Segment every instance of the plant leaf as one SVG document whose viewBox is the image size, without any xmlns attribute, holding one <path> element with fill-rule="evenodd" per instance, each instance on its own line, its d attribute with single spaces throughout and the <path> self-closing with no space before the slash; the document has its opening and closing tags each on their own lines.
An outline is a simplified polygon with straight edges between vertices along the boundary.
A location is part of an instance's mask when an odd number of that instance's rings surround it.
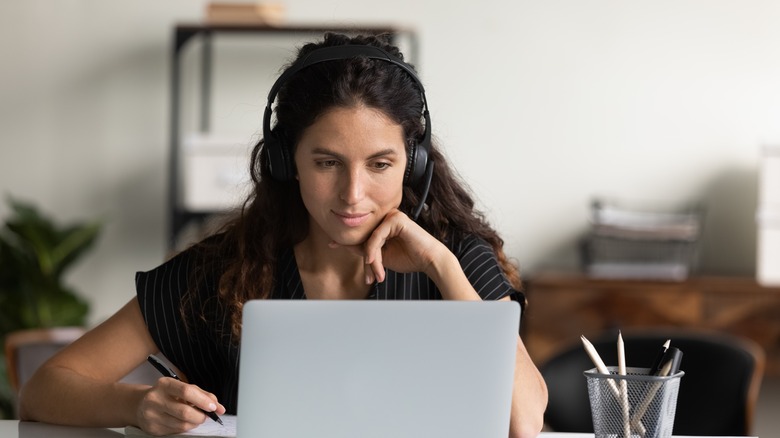
<svg viewBox="0 0 780 438">
<path fill-rule="evenodd" d="M 40 316 L 44 327 L 67 326 L 75 326 L 84 325 L 88 307 L 87 303 L 76 295 L 72 290 L 59 286 L 47 290 L 41 301 L 45 304 L 44 308 L 45 312 L 41 312 Z"/>
<path fill-rule="evenodd" d="M 66 269 L 82 254 L 94 244 L 102 226 L 102 222 L 95 221 L 84 225 L 73 227 L 63 233 L 61 240 L 58 243 L 51 251 L 52 275 L 58 279 Z"/>
<path fill-rule="evenodd" d="M 6 227 L 12 234 L 13 239 L 8 241 L 21 252 L 25 252 L 36 259 L 42 273 L 46 275 L 52 275 L 53 269 L 50 249 L 56 245 L 57 239 L 56 227 L 50 219 L 40 214 L 37 209 L 28 204 L 11 199 L 10 202 L 15 214 L 11 219 L 7 220 Z"/>
</svg>

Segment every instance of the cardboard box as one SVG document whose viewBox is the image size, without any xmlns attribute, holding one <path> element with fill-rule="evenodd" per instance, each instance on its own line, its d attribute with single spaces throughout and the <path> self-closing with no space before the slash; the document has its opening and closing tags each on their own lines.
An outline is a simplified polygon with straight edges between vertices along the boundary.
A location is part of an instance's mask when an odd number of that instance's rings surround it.
<svg viewBox="0 0 780 438">
<path fill-rule="evenodd" d="M 281 3 L 245 2 L 211 2 L 206 7 L 206 22 L 210 24 L 235 25 L 266 25 L 270 26 L 284 24 L 285 6 Z"/>
</svg>

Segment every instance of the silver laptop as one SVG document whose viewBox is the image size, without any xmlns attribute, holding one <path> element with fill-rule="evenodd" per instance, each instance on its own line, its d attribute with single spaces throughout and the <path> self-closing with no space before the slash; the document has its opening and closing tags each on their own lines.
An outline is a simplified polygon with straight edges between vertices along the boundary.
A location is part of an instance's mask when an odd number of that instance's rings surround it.
<svg viewBox="0 0 780 438">
<path fill-rule="evenodd" d="M 514 367 L 521 306 L 514 302 L 390 301 L 256 300 L 245 303 L 243 313 L 237 429 L 237 437 L 374 438 L 442 437 L 453 438 L 505 438 L 508 434 Z"/>
</svg>

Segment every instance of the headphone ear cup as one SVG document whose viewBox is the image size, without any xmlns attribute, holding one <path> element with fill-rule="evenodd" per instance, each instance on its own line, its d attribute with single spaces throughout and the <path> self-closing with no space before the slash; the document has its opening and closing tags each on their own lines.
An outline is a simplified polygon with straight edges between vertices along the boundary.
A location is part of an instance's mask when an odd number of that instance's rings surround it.
<svg viewBox="0 0 780 438">
<path fill-rule="evenodd" d="M 405 185 L 413 188 L 419 185 L 423 181 L 428 160 L 428 149 L 422 145 L 413 144 L 410 149 L 404 181 Z"/>
<path fill-rule="evenodd" d="M 275 132 L 271 132 L 265 136 L 264 143 L 265 151 L 270 173 L 272 178 L 280 182 L 284 182 L 291 181 L 295 176 L 294 167 L 291 159 L 289 155 L 289 151 L 284 142 L 277 136 Z"/>
<path fill-rule="evenodd" d="M 282 182 L 291 181 L 295 176 L 294 167 L 292 161 L 289 156 L 289 151 L 283 137 L 279 134 L 277 129 L 271 129 L 271 119 L 272 111 L 270 101 L 268 106 L 266 106 L 263 118 L 263 130 L 264 152 L 271 177 L 275 180 Z"/>
<path fill-rule="evenodd" d="M 404 185 L 408 186 L 412 186 L 412 176 L 414 165 L 416 158 L 416 143 L 411 143 L 409 147 L 409 151 L 407 155 L 407 161 L 404 176 Z"/>
<path fill-rule="evenodd" d="M 425 122 L 425 130 L 419 143 L 415 142 L 410 148 L 410 152 L 405 177 L 405 184 L 413 188 L 417 186 L 425 180 L 425 175 L 429 160 L 429 153 L 431 145 L 431 122 L 429 113 L 426 106 L 423 115 Z"/>
</svg>

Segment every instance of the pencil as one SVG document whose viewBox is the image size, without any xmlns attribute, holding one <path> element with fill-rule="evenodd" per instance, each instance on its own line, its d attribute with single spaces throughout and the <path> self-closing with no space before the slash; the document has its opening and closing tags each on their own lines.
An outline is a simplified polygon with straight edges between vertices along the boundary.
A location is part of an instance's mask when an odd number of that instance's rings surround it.
<svg viewBox="0 0 780 438">
<path fill-rule="evenodd" d="M 631 438 L 630 409 L 628 395 L 628 388 L 627 381 L 622 378 L 619 382 L 620 397 L 622 410 L 624 433 L 625 438 Z M 626 375 L 625 351 L 622 334 L 619 330 L 617 343 L 618 359 L 618 371 L 619 375 L 624 376 Z"/>
<path fill-rule="evenodd" d="M 590 341 L 583 335 L 581 335 L 581 340 L 588 355 L 590 357 L 599 373 L 602 374 L 609 375 L 611 374 L 601 358 Z M 607 379 L 614 396 L 619 399 L 619 392 L 614 380 L 612 379 Z"/>
</svg>

